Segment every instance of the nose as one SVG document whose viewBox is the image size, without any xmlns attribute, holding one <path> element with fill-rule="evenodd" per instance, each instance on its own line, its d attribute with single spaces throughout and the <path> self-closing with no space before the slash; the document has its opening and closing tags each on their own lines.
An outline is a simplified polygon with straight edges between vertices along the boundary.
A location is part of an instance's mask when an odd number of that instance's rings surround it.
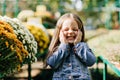
<svg viewBox="0 0 120 80">
<path fill-rule="evenodd" d="M 68 33 L 73 33 L 73 30 L 71 29 L 69 29 Z"/>
<path fill-rule="evenodd" d="M 74 36 L 74 32 L 71 28 L 68 32 L 68 36 Z"/>
</svg>

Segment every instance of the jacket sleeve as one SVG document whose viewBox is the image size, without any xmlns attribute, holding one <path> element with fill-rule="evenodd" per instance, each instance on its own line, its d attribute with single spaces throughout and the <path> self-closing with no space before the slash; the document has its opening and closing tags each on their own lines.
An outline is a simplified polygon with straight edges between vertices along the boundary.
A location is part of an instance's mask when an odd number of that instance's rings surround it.
<svg viewBox="0 0 120 80">
<path fill-rule="evenodd" d="M 68 51 L 69 49 L 69 45 L 67 44 L 60 44 L 60 45 L 56 51 L 47 59 L 47 63 L 50 67 L 55 69 L 58 68 L 64 59 L 65 58 L 69 55 Z"/>
<path fill-rule="evenodd" d="M 83 42 L 81 42 L 77 44 L 74 46 L 76 57 L 77 55 L 81 62 L 82 61 L 85 65 L 89 66 L 91 66 L 96 62 L 96 58 L 91 49 L 88 47 L 87 43 Z"/>
</svg>

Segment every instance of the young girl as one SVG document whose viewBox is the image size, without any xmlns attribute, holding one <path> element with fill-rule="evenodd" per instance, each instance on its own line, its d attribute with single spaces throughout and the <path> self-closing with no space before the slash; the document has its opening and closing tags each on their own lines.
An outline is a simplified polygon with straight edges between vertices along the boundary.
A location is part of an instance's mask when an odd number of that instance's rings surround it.
<svg viewBox="0 0 120 80">
<path fill-rule="evenodd" d="M 84 37 L 85 37 L 84 31 L 83 24 L 81 20 L 77 15 L 70 13 L 65 13 L 58 21 L 56 27 L 55 32 L 52 39 L 51 43 L 49 47 L 49 53 L 46 61 L 49 66 L 53 69 L 54 69 L 53 80 L 91 80 L 89 72 L 87 68 L 88 66 L 92 66 L 96 61 L 96 58 L 91 50 L 88 46 L 84 41 Z"/>
</svg>

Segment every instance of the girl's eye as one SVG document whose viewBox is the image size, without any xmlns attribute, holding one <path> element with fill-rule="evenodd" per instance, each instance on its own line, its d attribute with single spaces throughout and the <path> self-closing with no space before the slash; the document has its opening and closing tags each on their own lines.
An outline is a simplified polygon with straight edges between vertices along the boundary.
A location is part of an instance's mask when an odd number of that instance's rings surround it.
<svg viewBox="0 0 120 80">
<path fill-rule="evenodd" d="M 78 31 L 78 29 L 73 29 L 73 31 Z"/>
<path fill-rule="evenodd" d="M 65 29 L 64 30 L 64 31 L 68 31 L 70 29 L 67 28 Z"/>
</svg>

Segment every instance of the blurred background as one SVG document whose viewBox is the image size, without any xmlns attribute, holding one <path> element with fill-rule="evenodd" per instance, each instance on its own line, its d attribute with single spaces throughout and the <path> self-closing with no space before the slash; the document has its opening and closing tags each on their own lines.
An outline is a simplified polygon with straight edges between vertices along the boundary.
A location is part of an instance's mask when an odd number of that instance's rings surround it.
<svg viewBox="0 0 120 80">
<path fill-rule="evenodd" d="M 0 3 L 0 14 L 2 15 L 6 15 L 12 17 L 22 17 L 21 13 L 27 10 L 31 11 L 31 13 L 30 13 L 23 18 L 26 18 L 27 16 L 34 17 L 42 17 L 57 18 L 63 14 L 67 12 L 73 12 L 79 15 L 83 21 L 86 28 L 90 28 L 90 27 L 94 28 L 103 27 L 110 29 L 117 29 L 119 28 L 120 16 L 120 4 L 119 6 L 120 2 L 119 0 L 64 0 L 33 0 L 35 1 L 29 0 L 1 0 Z M 26 13 L 22 14 L 25 15 L 25 14 Z M 32 14 L 33 11 L 33 16 Z M 93 23 L 94 21 L 94 25 Z"/>
<path fill-rule="evenodd" d="M 99 59 L 98 60 L 95 65 L 89 68 L 90 70 L 91 76 L 93 80 L 120 80 L 120 0 L 0 0 L 0 15 L 3 16 L 7 16 L 11 18 L 18 18 L 29 30 L 33 35 L 38 44 L 38 52 L 36 55 L 38 61 L 29 65 L 25 65 L 21 68 L 20 72 L 17 72 L 3 78 L 3 80 L 51 80 L 51 79 L 53 72 L 51 69 L 43 69 L 43 62 L 45 59 L 47 52 L 48 47 L 52 37 L 56 23 L 60 16 L 64 14 L 64 13 L 71 12 L 77 14 L 82 20 L 84 25 L 85 31 L 85 39 L 89 46 L 94 52 L 95 56 Z M 111 65 L 113 66 L 115 67 L 111 67 Z"/>
</svg>

